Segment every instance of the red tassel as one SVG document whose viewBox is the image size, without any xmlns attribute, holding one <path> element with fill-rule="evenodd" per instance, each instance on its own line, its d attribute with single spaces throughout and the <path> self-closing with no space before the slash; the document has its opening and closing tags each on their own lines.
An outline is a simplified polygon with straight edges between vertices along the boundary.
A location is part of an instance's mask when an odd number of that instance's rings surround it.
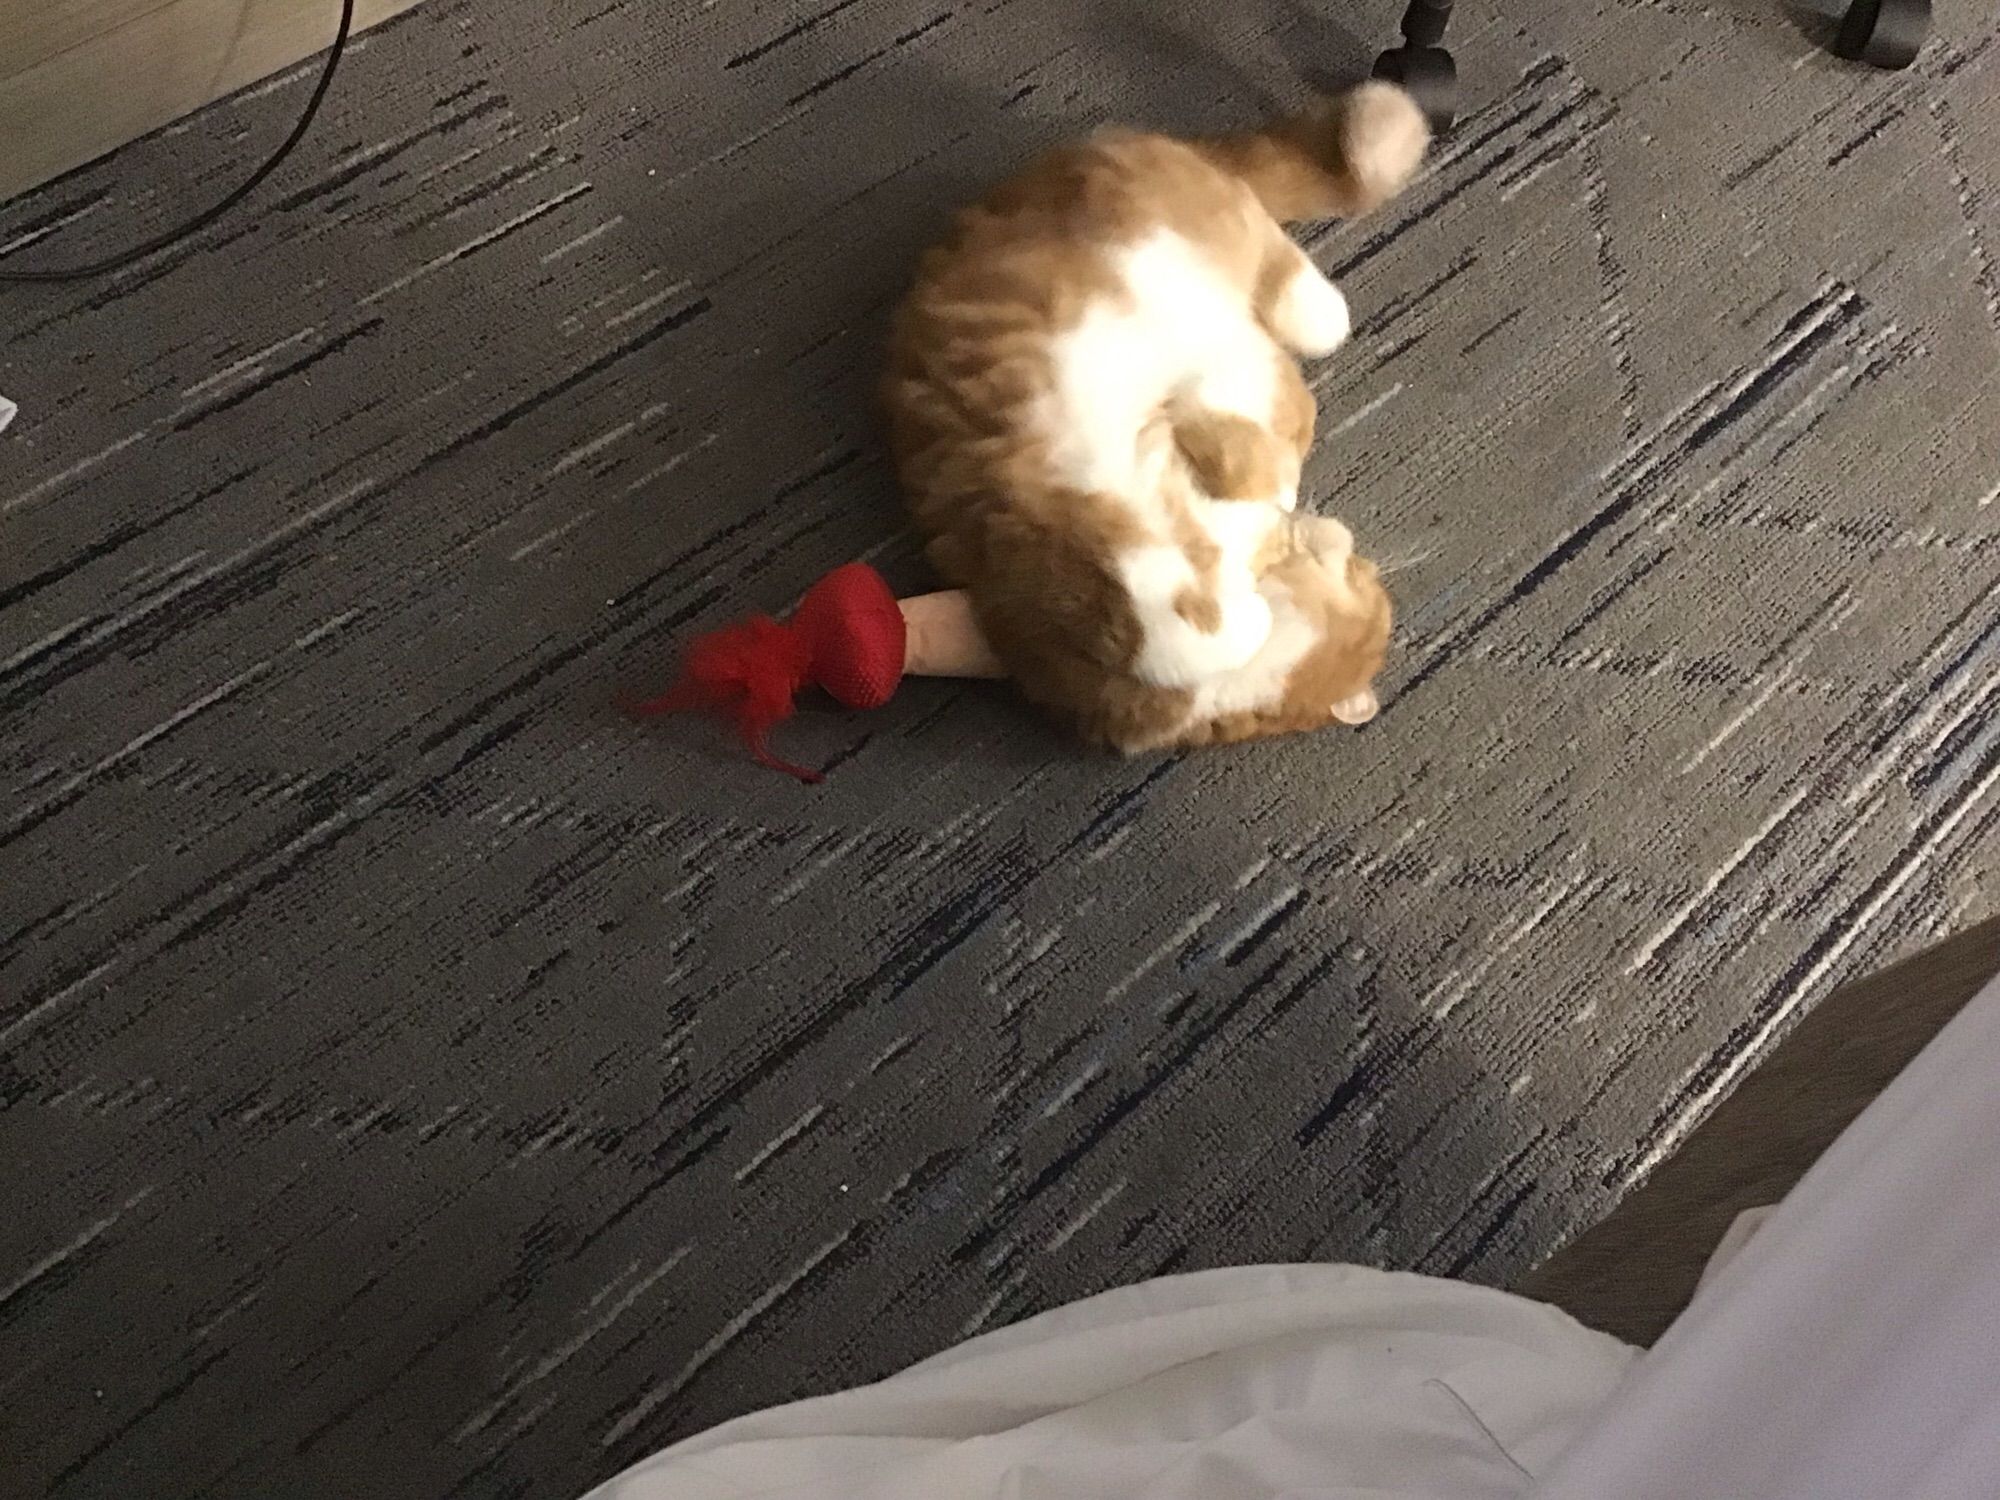
<svg viewBox="0 0 2000 1500">
<path fill-rule="evenodd" d="M 767 616 L 758 616 L 698 638 L 689 646 L 681 677 L 665 695 L 633 705 L 632 712 L 639 717 L 692 710 L 718 712 L 729 718 L 757 763 L 784 772 L 810 784 L 823 780 L 821 774 L 773 756 L 766 745 L 770 731 L 792 713 L 795 693 L 806 684 L 811 653 L 799 634 Z"/>
<path fill-rule="evenodd" d="M 792 713 L 797 692 L 815 682 L 849 707 L 874 707 L 887 700 L 900 678 L 905 644 L 903 618 L 885 581 L 869 566 L 855 562 L 834 570 L 808 591 L 788 624 L 760 615 L 704 635 L 690 644 L 681 676 L 665 694 L 630 706 L 637 717 L 687 711 L 714 711 L 730 719 L 757 763 L 815 785 L 823 780 L 822 774 L 772 755 L 767 744 L 770 731 Z"/>
</svg>

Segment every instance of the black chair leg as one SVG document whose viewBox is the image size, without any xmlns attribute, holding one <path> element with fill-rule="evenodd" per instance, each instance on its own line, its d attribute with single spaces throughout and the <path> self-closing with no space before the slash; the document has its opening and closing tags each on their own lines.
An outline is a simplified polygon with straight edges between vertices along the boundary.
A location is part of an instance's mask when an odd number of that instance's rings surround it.
<svg viewBox="0 0 2000 1500">
<path fill-rule="evenodd" d="M 1931 18 L 1931 0 L 1852 0 L 1845 14 L 1833 50 L 1844 59 L 1866 62 L 1881 69 L 1904 69 L 1914 60 L 1927 36 Z"/>
<path fill-rule="evenodd" d="M 1401 23 L 1403 45 L 1380 54 L 1372 70 L 1375 77 L 1397 83 L 1406 88 L 1424 111 L 1435 133 L 1442 134 L 1451 125 L 1458 109 L 1458 83 L 1455 65 L 1450 53 L 1441 45 L 1452 8 L 1452 0 L 1410 0 Z"/>
<path fill-rule="evenodd" d="M 1458 111 L 1458 81 L 1454 59 L 1442 45 L 1454 0 L 1410 0 L 1401 22 L 1402 45 L 1381 53 L 1374 65 L 1373 76 L 1398 83 L 1412 94 L 1439 135 L 1449 128 Z M 1833 47 L 1838 56 L 1885 69 L 1904 69 L 1914 60 L 1929 32 L 1932 0 L 1850 0 Z"/>
</svg>

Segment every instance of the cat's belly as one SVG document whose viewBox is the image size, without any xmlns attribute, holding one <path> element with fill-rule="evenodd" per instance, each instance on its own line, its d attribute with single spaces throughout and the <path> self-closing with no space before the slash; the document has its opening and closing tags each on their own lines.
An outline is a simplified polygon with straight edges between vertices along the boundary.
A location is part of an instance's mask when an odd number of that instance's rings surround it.
<svg viewBox="0 0 2000 1500">
<path fill-rule="evenodd" d="M 1127 296 L 1103 300 L 1051 342 L 1053 385 L 1037 416 L 1061 481 L 1085 490 L 1132 494 L 1156 484 L 1160 454 L 1146 450 L 1141 434 L 1169 400 L 1179 399 L 1269 426 L 1278 397 L 1276 347 L 1252 312 L 1247 291 L 1232 284 L 1182 236 L 1160 230 L 1115 254 Z"/>
</svg>

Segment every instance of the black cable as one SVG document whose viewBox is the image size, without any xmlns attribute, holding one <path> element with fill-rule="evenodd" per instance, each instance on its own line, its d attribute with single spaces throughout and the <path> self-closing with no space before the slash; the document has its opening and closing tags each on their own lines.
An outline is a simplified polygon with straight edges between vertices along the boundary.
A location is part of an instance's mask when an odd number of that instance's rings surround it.
<svg viewBox="0 0 2000 1500">
<path fill-rule="evenodd" d="M 78 266 L 13 270 L 0 261 L 0 281 L 49 283 L 85 279 L 120 269 L 203 229 L 241 202 L 281 165 L 307 133 L 331 85 L 351 31 L 355 13 L 355 0 L 341 0 L 340 22 L 317 83 L 293 129 L 276 151 L 246 180 L 210 208 L 183 223 L 132 248 L 101 260 Z"/>
</svg>

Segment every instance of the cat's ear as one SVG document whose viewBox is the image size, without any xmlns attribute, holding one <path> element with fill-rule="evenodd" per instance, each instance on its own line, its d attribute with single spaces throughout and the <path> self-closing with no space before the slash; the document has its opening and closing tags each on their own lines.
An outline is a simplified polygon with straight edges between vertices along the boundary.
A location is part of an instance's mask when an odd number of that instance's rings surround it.
<svg viewBox="0 0 2000 1500">
<path fill-rule="evenodd" d="M 1372 689 L 1364 689 L 1333 705 L 1331 709 L 1332 716 L 1338 721 L 1349 725 L 1358 726 L 1369 723 L 1379 712 L 1379 702 Z"/>
</svg>

